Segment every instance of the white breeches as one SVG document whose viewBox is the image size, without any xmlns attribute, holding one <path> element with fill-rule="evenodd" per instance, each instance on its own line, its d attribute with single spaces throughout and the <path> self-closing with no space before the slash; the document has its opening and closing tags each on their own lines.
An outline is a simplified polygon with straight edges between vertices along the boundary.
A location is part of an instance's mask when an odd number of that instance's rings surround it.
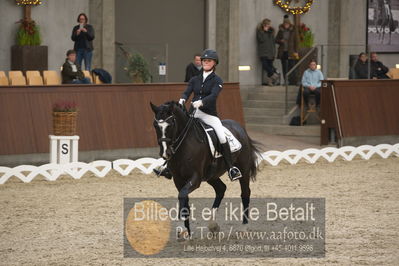
<svg viewBox="0 0 399 266">
<path fill-rule="evenodd" d="M 223 144 L 227 142 L 226 136 L 221 121 L 218 117 L 207 114 L 203 112 L 199 109 L 197 109 L 194 115 L 195 118 L 199 118 L 200 119 L 205 123 L 209 125 L 214 128 L 214 129 L 221 144 Z"/>
</svg>

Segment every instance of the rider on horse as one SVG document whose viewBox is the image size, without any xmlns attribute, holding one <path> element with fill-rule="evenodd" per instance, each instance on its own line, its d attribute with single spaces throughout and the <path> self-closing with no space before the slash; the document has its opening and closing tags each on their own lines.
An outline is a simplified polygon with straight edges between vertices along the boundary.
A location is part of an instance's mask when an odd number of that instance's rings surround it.
<svg viewBox="0 0 399 266">
<path fill-rule="evenodd" d="M 229 178 L 233 181 L 243 177 L 240 171 L 237 167 L 233 166 L 231 153 L 229 144 L 227 140 L 221 120 L 217 116 L 216 105 L 218 96 L 223 86 L 223 80 L 218 76 L 214 72 L 219 61 L 216 51 L 208 49 L 203 52 L 201 59 L 203 71 L 200 75 L 194 77 L 190 80 L 187 88 L 179 101 L 179 105 L 184 105 L 185 102 L 193 92 L 194 96 L 192 100 L 192 104 L 195 109 L 194 117 L 213 127 L 221 144 L 221 152 L 225 161 Z M 153 170 L 158 175 L 162 175 L 171 178 L 171 174 L 166 167 Z"/>
</svg>

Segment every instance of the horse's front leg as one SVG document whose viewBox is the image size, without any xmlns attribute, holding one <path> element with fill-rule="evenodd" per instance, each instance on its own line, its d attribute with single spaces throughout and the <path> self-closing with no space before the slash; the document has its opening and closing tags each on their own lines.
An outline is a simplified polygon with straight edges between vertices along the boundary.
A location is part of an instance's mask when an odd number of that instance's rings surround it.
<svg viewBox="0 0 399 266">
<path fill-rule="evenodd" d="M 195 173 L 183 187 L 179 192 L 178 196 L 179 202 L 179 218 L 183 221 L 189 237 L 191 236 L 191 231 L 189 221 L 190 212 L 188 195 L 193 191 L 199 187 L 201 182 L 201 179 L 198 174 Z M 184 234 L 183 232 L 183 236 L 184 238 Z"/>
<path fill-rule="evenodd" d="M 216 220 L 216 214 L 223 198 L 226 190 L 226 186 L 220 178 L 216 178 L 218 179 L 213 179 L 208 181 L 208 182 L 214 189 L 216 194 L 214 202 L 212 206 L 212 218 L 208 224 L 208 228 L 211 232 L 215 233 L 220 231 L 220 228 Z"/>
</svg>

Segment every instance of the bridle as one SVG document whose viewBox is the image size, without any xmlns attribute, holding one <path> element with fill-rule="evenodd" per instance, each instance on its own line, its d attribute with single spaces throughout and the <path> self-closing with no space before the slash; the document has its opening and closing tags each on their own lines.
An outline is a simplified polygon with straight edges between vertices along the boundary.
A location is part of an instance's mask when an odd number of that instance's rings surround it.
<svg viewBox="0 0 399 266">
<path fill-rule="evenodd" d="M 173 138 L 162 137 L 157 139 L 159 146 L 163 142 L 167 142 L 165 143 L 169 146 L 170 150 L 171 148 L 172 156 L 176 153 L 186 137 L 189 130 L 192 124 L 193 124 L 194 118 L 195 108 L 194 110 L 190 115 L 189 119 L 179 136 L 176 138 L 171 139 Z M 173 119 L 174 126 L 176 126 L 176 120 L 173 114 L 165 119 L 158 120 L 154 118 L 154 121 L 158 123 L 157 124 L 161 123 L 166 122 L 171 119 Z M 172 135 L 175 136 L 175 134 Z"/>
<path fill-rule="evenodd" d="M 173 119 L 173 123 L 176 124 L 176 121 L 174 116 L 172 115 L 165 119 L 162 119 L 158 120 L 154 118 L 154 121 L 158 123 L 157 124 L 163 123 L 169 121 L 167 120 Z M 167 143 L 173 142 L 171 138 L 162 137 L 157 139 L 159 146 L 164 140 Z"/>
</svg>

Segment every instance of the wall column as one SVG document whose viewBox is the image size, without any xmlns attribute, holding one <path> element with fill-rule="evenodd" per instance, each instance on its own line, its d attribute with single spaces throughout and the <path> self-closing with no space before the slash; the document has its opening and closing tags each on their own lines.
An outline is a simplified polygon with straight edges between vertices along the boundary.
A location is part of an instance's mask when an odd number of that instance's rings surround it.
<svg viewBox="0 0 399 266">
<path fill-rule="evenodd" d="M 341 30 L 340 32 L 341 26 L 341 0 L 328 1 L 328 44 L 332 46 L 327 46 L 327 56 L 323 57 L 326 59 L 328 58 L 327 67 L 328 70 L 327 77 L 340 77 L 340 49 L 339 45 L 341 42 Z M 326 49 L 323 50 L 326 51 Z"/>
<path fill-rule="evenodd" d="M 218 75 L 226 82 L 238 82 L 239 80 L 238 70 L 239 58 L 239 0 L 218 0 L 216 4 L 216 49 L 221 60 L 217 70 Z"/>
<path fill-rule="evenodd" d="M 90 0 L 89 5 L 90 14 L 89 15 L 89 23 L 93 25 L 95 30 L 94 50 L 93 59 L 93 67 L 106 69 L 112 76 L 114 80 L 115 76 L 115 0 Z"/>
</svg>

